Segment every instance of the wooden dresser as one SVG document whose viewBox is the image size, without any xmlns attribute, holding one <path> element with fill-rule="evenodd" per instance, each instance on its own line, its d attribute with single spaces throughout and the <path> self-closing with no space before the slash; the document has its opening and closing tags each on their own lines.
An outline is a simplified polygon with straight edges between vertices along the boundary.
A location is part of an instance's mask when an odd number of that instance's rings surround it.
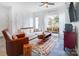
<svg viewBox="0 0 79 59">
<path fill-rule="evenodd" d="M 65 49 L 65 48 L 74 49 L 75 49 L 76 43 L 76 33 L 74 32 L 64 32 L 64 51 Z"/>
</svg>

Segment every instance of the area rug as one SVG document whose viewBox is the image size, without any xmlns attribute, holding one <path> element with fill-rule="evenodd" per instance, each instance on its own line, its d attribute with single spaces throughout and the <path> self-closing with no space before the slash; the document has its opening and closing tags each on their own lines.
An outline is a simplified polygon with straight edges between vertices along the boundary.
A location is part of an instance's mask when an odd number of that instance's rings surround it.
<svg viewBox="0 0 79 59">
<path fill-rule="evenodd" d="M 54 48 L 56 43 L 58 39 L 58 34 L 52 34 L 52 35 L 49 39 L 49 40 L 44 43 L 45 44 L 39 45 L 38 45 L 34 43 L 37 42 L 37 39 L 35 39 L 36 41 L 32 40 L 34 41 L 31 41 L 32 44 L 35 44 L 36 45 L 32 45 L 33 47 L 32 46 L 32 51 L 41 56 L 43 56 L 44 54 L 44 56 L 48 55 L 53 48 Z"/>
</svg>

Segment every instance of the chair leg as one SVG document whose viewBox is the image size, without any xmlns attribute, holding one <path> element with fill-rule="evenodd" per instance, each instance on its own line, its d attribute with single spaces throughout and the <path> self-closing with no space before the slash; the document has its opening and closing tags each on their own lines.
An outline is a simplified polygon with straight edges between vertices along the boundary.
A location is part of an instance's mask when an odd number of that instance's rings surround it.
<svg viewBox="0 0 79 59">
<path fill-rule="evenodd" d="M 64 51 L 66 51 L 65 48 L 64 46 Z"/>
</svg>

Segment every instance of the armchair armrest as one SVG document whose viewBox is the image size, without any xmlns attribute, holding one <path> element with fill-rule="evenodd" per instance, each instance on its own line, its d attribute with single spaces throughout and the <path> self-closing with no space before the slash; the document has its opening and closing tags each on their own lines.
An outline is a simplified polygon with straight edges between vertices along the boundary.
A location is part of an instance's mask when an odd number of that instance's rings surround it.
<svg viewBox="0 0 79 59">
<path fill-rule="evenodd" d="M 21 37 L 23 38 L 19 38 L 8 41 L 8 43 L 16 43 L 21 42 L 25 44 L 29 43 L 29 38 L 27 37 Z"/>
</svg>

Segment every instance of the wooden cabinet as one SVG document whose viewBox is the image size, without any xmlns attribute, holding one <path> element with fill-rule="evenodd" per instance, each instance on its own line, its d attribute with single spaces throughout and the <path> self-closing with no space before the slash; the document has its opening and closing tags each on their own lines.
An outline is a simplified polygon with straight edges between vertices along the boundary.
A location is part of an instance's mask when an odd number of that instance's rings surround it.
<svg viewBox="0 0 79 59">
<path fill-rule="evenodd" d="M 23 51 L 23 55 L 26 56 L 31 56 L 32 54 L 32 46 L 29 44 L 24 44 Z"/>
<path fill-rule="evenodd" d="M 64 49 L 67 48 L 71 49 L 75 49 L 76 41 L 76 33 L 74 32 L 64 32 Z"/>
</svg>

